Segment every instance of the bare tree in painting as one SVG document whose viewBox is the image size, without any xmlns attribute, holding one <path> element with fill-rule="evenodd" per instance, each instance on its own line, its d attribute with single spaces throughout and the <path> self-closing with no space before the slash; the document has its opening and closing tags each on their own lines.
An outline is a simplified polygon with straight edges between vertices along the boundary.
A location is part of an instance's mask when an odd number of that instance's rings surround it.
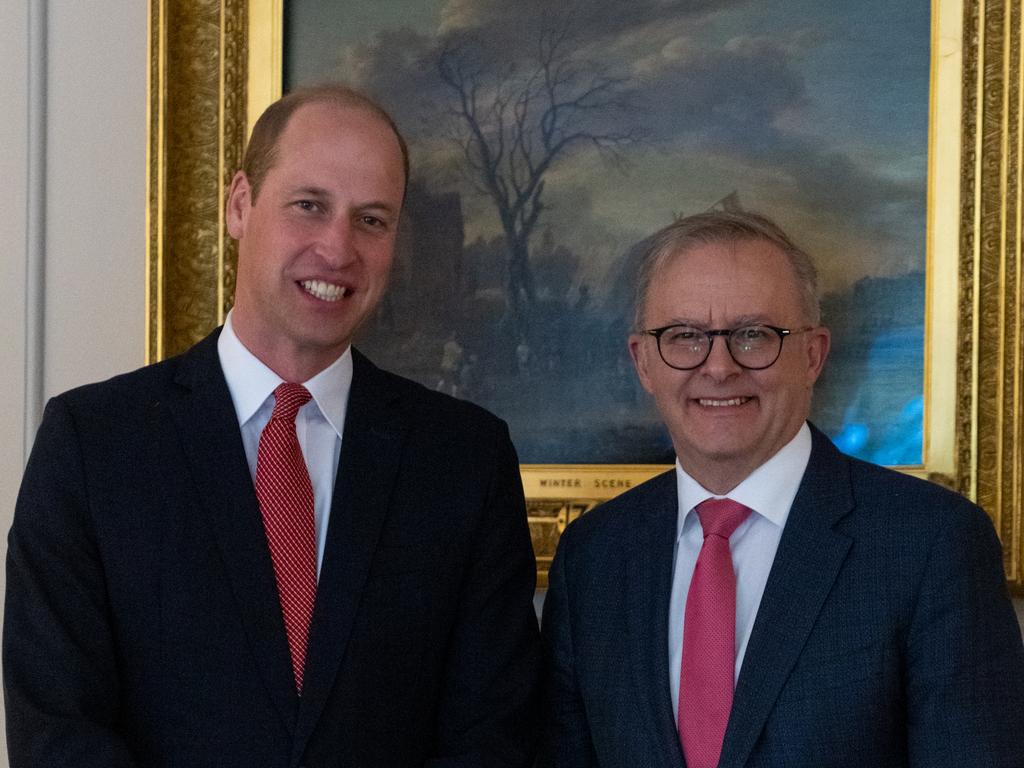
<svg viewBox="0 0 1024 768">
<path fill-rule="evenodd" d="M 452 95 L 450 137 L 462 152 L 467 177 L 477 191 L 489 198 L 499 215 L 508 250 L 507 297 L 511 318 L 521 338 L 528 338 L 529 320 L 537 295 L 529 258 L 529 242 L 544 209 L 545 178 L 555 164 L 579 148 L 590 147 L 615 160 L 619 149 L 640 140 L 638 131 L 622 122 L 631 114 L 631 90 L 625 78 L 611 76 L 600 67 L 577 58 L 571 44 L 568 22 L 561 29 L 540 33 L 533 59 L 495 64 L 494 53 L 469 40 L 445 46 L 438 60 L 438 73 Z"/>
</svg>

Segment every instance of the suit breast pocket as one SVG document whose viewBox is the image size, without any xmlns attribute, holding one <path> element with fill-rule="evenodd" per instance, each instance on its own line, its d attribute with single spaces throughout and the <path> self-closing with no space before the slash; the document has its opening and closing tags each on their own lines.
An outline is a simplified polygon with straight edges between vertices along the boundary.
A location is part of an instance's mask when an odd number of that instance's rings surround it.
<svg viewBox="0 0 1024 768">
<path fill-rule="evenodd" d="M 784 690 L 800 696 L 815 696 L 832 689 L 851 689 L 851 693 L 861 687 L 871 688 L 882 683 L 888 674 L 898 670 L 898 655 L 894 643 L 887 641 L 874 641 L 867 644 L 852 642 L 846 647 L 818 647 L 811 645 L 800 655 Z"/>
</svg>

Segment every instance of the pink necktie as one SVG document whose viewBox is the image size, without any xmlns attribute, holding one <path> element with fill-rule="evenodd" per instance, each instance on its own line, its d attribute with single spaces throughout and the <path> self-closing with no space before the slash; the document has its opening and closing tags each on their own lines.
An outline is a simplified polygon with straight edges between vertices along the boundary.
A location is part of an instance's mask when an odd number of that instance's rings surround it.
<svg viewBox="0 0 1024 768">
<path fill-rule="evenodd" d="M 718 764 L 733 697 L 736 646 L 735 641 L 736 588 L 729 541 L 730 536 L 749 514 L 750 509 L 730 499 L 709 499 L 698 505 L 696 511 L 704 531 L 704 540 L 695 568 L 686 600 L 677 726 L 688 768 L 715 768 Z"/>
<path fill-rule="evenodd" d="M 309 628 L 316 593 L 316 549 L 314 515 L 314 498 L 310 479 L 296 435 L 295 418 L 299 408 L 312 398 L 303 385 L 284 383 L 275 388 L 275 405 L 270 419 L 260 436 L 255 485 L 272 560 L 292 663 L 297 692 L 301 695 Z"/>
</svg>

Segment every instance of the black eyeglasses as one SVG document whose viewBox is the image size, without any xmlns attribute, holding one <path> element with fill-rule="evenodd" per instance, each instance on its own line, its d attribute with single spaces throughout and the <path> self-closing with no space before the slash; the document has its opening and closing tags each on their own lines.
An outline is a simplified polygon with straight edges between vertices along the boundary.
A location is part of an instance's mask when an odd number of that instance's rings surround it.
<svg viewBox="0 0 1024 768">
<path fill-rule="evenodd" d="M 639 332 L 655 337 L 661 358 L 669 367 L 679 370 L 691 370 L 699 367 L 709 358 L 715 337 L 725 337 L 727 349 L 737 365 L 750 370 L 760 370 L 772 366 L 780 357 L 784 338 L 789 335 L 813 330 L 813 326 L 792 330 L 768 325 L 756 324 L 733 329 L 704 330 L 685 325 L 675 324 Z"/>
</svg>

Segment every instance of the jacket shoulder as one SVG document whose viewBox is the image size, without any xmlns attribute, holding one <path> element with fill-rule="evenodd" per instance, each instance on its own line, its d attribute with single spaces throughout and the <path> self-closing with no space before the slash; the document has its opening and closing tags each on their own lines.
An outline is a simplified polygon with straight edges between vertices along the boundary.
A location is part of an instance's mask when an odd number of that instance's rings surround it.
<svg viewBox="0 0 1024 768">
<path fill-rule="evenodd" d="M 392 398 L 417 421 L 430 427 L 445 430 L 448 425 L 473 424 L 486 429 L 508 430 L 505 422 L 488 410 L 476 404 L 429 388 L 413 380 L 378 367 L 357 351 L 353 349 L 355 366 L 354 377 L 364 377 L 378 394 Z"/>
<path fill-rule="evenodd" d="M 854 495 L 859 505 L 867 505 L 888 509 L 899 509 L 905 514 L 927 514 L 934 524 L 936 515 L 949 514 L 958 515 L 980 513 L 980 508 L 964 496 L 937 483 L 851 457 L 846 457 L 850 468 L 850 477 Z"/>
<path fill-rule="evenodd" d="M 81 408 L 102 409 L 109 405 L 125 409 L 136 403 L 144 403 L 160 397 L 160 393 L 174 387 L 175 377 L 180 365 L 180 358 L 173 358 L 128 372 L 116 375 L 103 381 L 81 385 L 55 396 L 53 400 L 62 403 L 74 411 Z"/>
<path fill-rule="evenodd" d="M 994 535 L 991 521 L 983 509 L 965 497 L 937 483 L 845 455 L 829 444 L 820 451 L 816 448 L 805 476 L 810 496 L 804 499 L 804 504 L 838 502 L 840 507 L 836 521 L 839 530 L 863 543 L 870 543 L 907 557 L 913 552 L 923 553 L 940 541 L 958 538 Z"/>
<path fill-rule="evenodd" d="M 652 518 L 660 519 L 668 516 L 675 520 L 678 515 L 675 469 L 671 469 L 597 506 L 569 524 L 561 538 L 566 545 L 589 549 L 593 548 L 614 547 L 627 540 L 639 526 L 651 522 Z"/>
</svg>

